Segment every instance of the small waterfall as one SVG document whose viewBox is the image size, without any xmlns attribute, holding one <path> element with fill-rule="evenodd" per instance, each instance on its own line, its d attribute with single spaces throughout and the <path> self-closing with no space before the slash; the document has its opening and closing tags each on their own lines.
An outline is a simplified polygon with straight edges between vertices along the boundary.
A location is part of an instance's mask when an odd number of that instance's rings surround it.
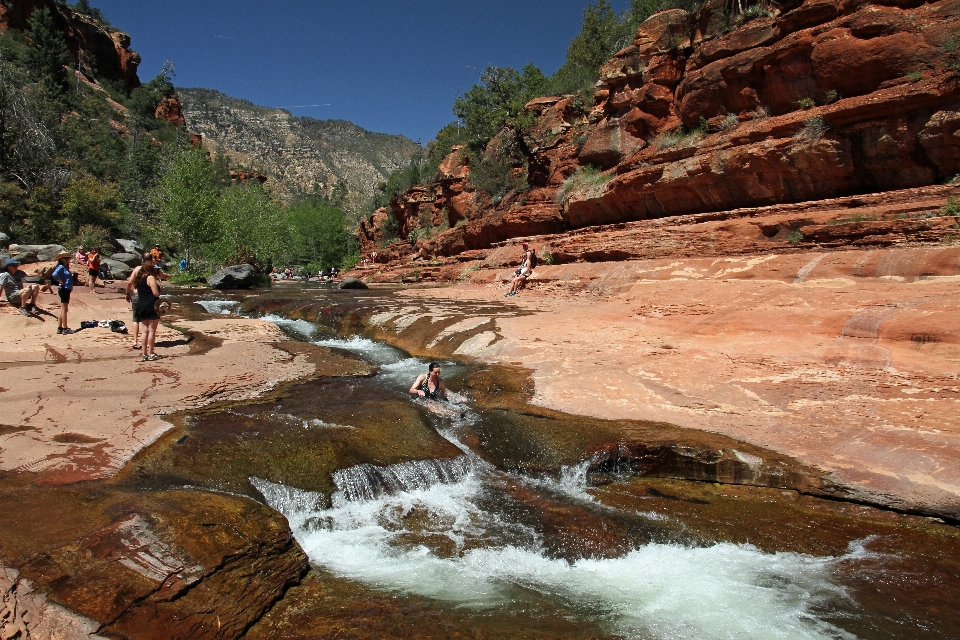
<svg viewBox="0 0 960 640">
<path fill-rule="evenodd" d="M 305 491 L 272 482 L 256 477 L 250 477 L 249 481 L 261 494 L 271 507 L 285 514 L 294 514 L 308 512 L 322 508 L 325 502 L 324 496 L 320 493 Z"/>
<path fill-rule="evenodd" d="M 332 496 L 333 506 L 341 506 L 345 503 L 374 500 L 383 495 L 428 488 L 436 484 L 452 484 L 458 482 L 473 470 L 472 460 L 465 454 L 454 458 L 435 460 L 417 460 L 386 466 L 378 466 L 370 464 L 361 464 L 334 472 L 331 477 L 339 490 Z"/>
</svg>

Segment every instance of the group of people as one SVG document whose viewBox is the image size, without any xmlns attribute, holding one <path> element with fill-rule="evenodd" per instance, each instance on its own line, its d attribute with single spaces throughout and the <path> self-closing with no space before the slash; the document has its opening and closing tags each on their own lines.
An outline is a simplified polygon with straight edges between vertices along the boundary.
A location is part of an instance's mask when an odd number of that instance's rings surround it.
<svg viewBox="0 0 960 640">
<path fill-rule="evenodd" d="M 4 265 L 4 273 L 0 275 L 0 285 L 8 302 L 26 316 L 35 316 L 39 313 L 47 313 L 36 305 L 40 292 L 46 289 L 52 293 L 49 282 L 42 285 L 25 282 L 26 275 L 19 269 L 20 263 L 14 259 L 8 259 Z M 58 294 L 61 302 L 56 334 L 71 334 L 75 332 L 69 328 L 68 319 L 69 302 L 74 285 L 74 275 L 70 270 L 70 262 L 74 255 L 69 252 L 60 252 L 55 257 L 56 265 L 49 278 L 58 283 Z"/>
<path fill-rule="evenodd" d="M 144 254 L 141 265 L 135 268 L 126 282 L 126 299 L 132 306 L 132 318 L 135 327 L 133 348 L 142 350 L 142 359 L 147 362 L 163 357 L 155 353 L 156 334 L 160 317 L 170 305 L 160 301 L 159 282 L 171 277 L 160 268 L 164 255 L 158 245 L 151 252 Z M 96 293 L 96 277 L 100 274 L 101 260 L 99 247 L 85 254 L 81 246 L 76 253 L 62 252 L 55 256 L 56 265 L 50 274 L 50 280 L 57 283 L 60 302 L 57 334 L 68 335 L 76 332 L 69 328 L 68 316 L 70 299 L 74 288 L 75 275 L 71 270 L 71 260 L 88 269 L 89 285 L 92 292 Z M 21 263 L 13 258 L 4 262 L 4 271 L 0 275 L 0 287 L 9 304 L 18 309 L 23 315 L 32 316 L 44 311 L 36 306 L 39 295 L 45 288 L 52 293 L 49 283 L 43 285 L 26 282 L 26 274 L 19 269 Z M 142 344 L 140 338 L 140 327 L 142 323 L 143 327 Z"/>
<path fill-rule="evenodd" d="M 85 252 L 83 246 L 78 246 L 73 258 L 76 263 L 87 268 L 88 274 L 88 286 L 93 294 L 99 293 L 96 289 L 97 278 L 107 281 L 110 276 L 109 270 L 106 264 L 102 262 L 102 255 L 100 247 L 95 247 L 89 252 Z"/>
</svg>

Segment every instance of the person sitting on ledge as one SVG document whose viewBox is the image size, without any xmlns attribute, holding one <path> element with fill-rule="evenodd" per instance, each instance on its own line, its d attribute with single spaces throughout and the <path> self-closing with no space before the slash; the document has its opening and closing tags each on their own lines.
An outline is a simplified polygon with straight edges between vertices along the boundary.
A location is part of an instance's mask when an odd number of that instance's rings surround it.
<svg viewBox="0 0 960 640">
<path fill-rule="evenodd" d="M 428 399 L 439 400 L 446 400 L 448 391 L 440 375 L 441 371 L 440 364 L 433 362 L 428 365 L 428 373 L 419 375 L 409 390 L 410 394 Z"/>
<path fill-rule="evenodd" d="M 18 308 L 23 315 L 29 316 L 35 313 L 36 308 L 35 304 L 41 288 L 34 284 L 24 284 L 25 273 L 18 269 L 20 263 L 12 258 L 5 262 L 4 271 L 0 276 L 0 285 L 7 300 L 14 308 Z"/>
<path fill-rule="evenodd" d="M 512 296 L 516 294 L 520 288 L 524 285 L 536 266 L 537 262 L 535 251 L 529 245 L 525 240 L 522 244 L 523 252 L 521 260 L 521 266 L 515 272 L 514 278 L 512 279 L 511 290 L 504 296 Z"/>
</svg>

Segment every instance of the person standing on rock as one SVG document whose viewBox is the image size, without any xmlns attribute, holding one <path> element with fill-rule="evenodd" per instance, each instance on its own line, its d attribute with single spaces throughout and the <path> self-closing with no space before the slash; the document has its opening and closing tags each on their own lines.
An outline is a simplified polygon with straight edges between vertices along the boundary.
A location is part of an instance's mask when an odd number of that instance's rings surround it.
<svg viewBox="0 0 960 640">
<path fill-rule="evenodd" d="M 87 254 L 88 282 L 91 292 L 96 294 L 96 283 L 100 270 L 101 259 L 99 246 Z"/>
<path fill-rule="evenodd" d="M 521 266 L 515 272 L 514 278 L 512 279 L 511 290 L 504 296 L 514 296 L 522 285 L 523 285 L 532 273 L 537 264 L 537 260 L 535 252 L 526 241 L 522 242 L 523 253 L 521 259 Z"/>
<path fill-rule="evenodd" d="M 69 335 L 75 332 L 68 327 L 68 310 L 70 298 L 73 288 L 73 275 L 70 271 L 70 262 L 72 255 L 68 252 L 57 253 L 55 260 L 59 263 L 52 273 L 52 279 L 59 283 L 58 292 L 61 303 L 60 311 L 58 317 L 58 325 L 57 334 Z"/>
<path fill-rule="evenodd" d="M 140 271 L 145 268 L 152 269 L 153 261 L 151 253 L 147 253 L 142 256 L 142 264 L 134 268 L 126 282 L 125 293 L 126 301 L 131 304 L 131 320 L 134 326 L 132 349 L 141 349 L 140 340 L 140 322 L 137 312 L 137 294 L 134 284 Z"/>
<path fill-rule="evenodd" d="M 30 316 L 36 309 L 35 304 L 40 290 L 39 286 L 31 284 L 24 284 L 25 274 L 18 269 L 20 263 L 12 258 L 5 261 L 4 271 L 0 276 L 0 286 L 6 298 L 11 305 L 18 308 L 23 315 Z"/>
<path fill-rule="evenodd" d="M 160 296 L 159 283 L 155 272 L 153 259 L 145 256 L 144 261 L 133 280 L 133 288 L 136 293 L 136 302 L 134 306 L 134 320 L 143 324 L 144 328 L 142 346 L 142 361 L 151 361 L 161 359 L 162 356 L 155 354 L 156 333 L 160 319 L 156 309 L 156 303 Z"/>
</svg>

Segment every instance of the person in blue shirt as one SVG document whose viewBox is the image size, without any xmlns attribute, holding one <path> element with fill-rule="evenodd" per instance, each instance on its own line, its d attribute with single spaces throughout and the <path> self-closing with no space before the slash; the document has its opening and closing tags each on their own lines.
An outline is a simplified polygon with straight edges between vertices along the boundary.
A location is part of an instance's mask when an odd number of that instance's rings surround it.
<svg viewBox="0 0 960 640">
<path fill-rule="evenodd" d="M 51 276 L 53 280 L 59 283 L 58 292 L 61 303 L 57 333 L 67 335 L 74 333 L 68 326 L 68 309 L 70 297 L 73 287 L 73 276 L 69 269 L 70 261 L 72 255 L 68 252 L 57 253 L 56 260 L 59 264 L 54 270 Z"/>
<path fill-rule="evenodd" d="M 181 272 L 186 271 L 187 266 L 187 262 L 186 258 L 182 258 L 180 262 L 179 263 L 179 269 Z"/>
</svg>

